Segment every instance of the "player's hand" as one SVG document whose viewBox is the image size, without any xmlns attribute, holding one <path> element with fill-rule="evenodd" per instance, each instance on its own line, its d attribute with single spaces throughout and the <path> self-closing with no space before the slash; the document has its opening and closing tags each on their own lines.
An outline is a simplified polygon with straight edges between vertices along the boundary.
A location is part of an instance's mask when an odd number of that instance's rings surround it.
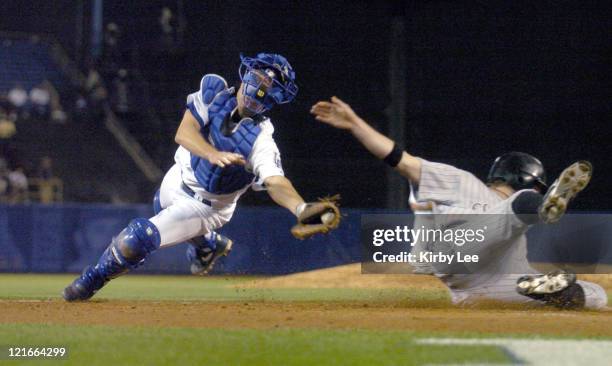
<svg viewBox="0 0 612 366">
<path fill-rule="evenodd" d="M 220 151 L 216 151 L 211 153 L 210 153 L 207 159 L 211 164 L 216 165 L 223 167 L 234 164 L 235 165 L 245 165 L 246 161 L 242 155 L 235 153 Z"/>
<path fill-rule="evenodd" d="M 357 122 L 359 118 L 349 105 L 333 95 L 330 102 L 326 101 L 320 101 L 313 105 L 310 111 L 311 114 L 315 115 L 315 119 L 340 129 L 351 129 Z"/>
<path fill-rule="evenodd" d="M 291 232 L 296 238 L 302 240 L 310 237 L 316 234 L 325 234 L 332 230 L 337 228 L 341 220 L 341 216 L 338 207 L 340 196 L 336 196 L 319 199 L 318 202 L 303 203 L 296 208 L 297 224 L 292 227 Z"/>
</svg>

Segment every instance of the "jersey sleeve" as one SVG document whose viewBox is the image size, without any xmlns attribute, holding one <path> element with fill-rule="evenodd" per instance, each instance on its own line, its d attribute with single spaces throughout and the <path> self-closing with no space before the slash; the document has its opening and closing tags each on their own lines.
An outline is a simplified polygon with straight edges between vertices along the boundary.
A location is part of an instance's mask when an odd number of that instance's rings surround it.
<svg viewBox="0 0 612 366">
<path fill-rule="evenodd" d="M 255 142 L 247 163 L 252 167 L 252 171 L 256 178 L 252 186 L 255 191 L 265 190 L 264 182 L 268 177 L 275 176 L 285 176 L 282 167 L 280 152 L 273 138 L 271 130 L 264 127 Z"/>
<path fill-rule="evenodd" d="M 186 104 L 186 108 L 188 109 L 198 122 L 198 123 L 202 129 L 207 123 L 208 121 L 208 114 L 207 109 L 202 100 L 201 90 L 188 95 Z"/>
<path fill-rule="evenodd" d="M 470 197 L 479 195 L 487 188 L 480 180 L 468 172 L 446 164 L 431 162 L 420 158 L 422 164 L 420 181 L 418 186 L 411 185 L 411 192 L 417 202 L 425 202 L 430 201 L 447 205 L 461 205 L 464 201 Z"/>
</svg>

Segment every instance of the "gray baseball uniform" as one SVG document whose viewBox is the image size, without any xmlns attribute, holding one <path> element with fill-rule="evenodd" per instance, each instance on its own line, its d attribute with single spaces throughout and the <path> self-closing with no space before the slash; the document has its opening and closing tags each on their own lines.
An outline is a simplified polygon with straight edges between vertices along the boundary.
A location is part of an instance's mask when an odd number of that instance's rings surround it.
<svg viewBox="0 0 612 366">
<path fill-rule="evenodd" d="M 534 274 L 539 273 L 529 265 L 527 258 L 527 240 L 525 234 L 529 226 L 517 218 L 512 209 L 512 201 L 524 191 L 517 191 L 505 200 L 472 174 L 449 165 L 431 162 L 421 159 L 422 165 L 419 187 L 411 187 L 411 201 L 421 203 L 432 202 L 432 214 L 487 214 L 485 215 L 473 215 L 474 220 L 470 220 L 469 227 L 488 227 L 484 242 L 461 249 L 470 252 L 464 254 L 479 254 L 480 258 L 479 268 L 473 273 L 447 275 L 433 271 L 449 288 L 453 303 L 460 304 L 467 304 L 480 299 L 491 299 L 519 303 L 538 302 L 515 292 L 517 278 L 525 274 Z M 577 281 L 583 287 L 586 297 L 586 308 L 601 308 L 607 306 L 607 296 L 602 287 L 594 283 Z M 420 251 L 431 249 L 426 243 L 417 243 L 413 250 Z M 431 222 L 423 217 L 417 222 Z M 420 272 L 427 272 L 421 267 Z"/>
</svg>

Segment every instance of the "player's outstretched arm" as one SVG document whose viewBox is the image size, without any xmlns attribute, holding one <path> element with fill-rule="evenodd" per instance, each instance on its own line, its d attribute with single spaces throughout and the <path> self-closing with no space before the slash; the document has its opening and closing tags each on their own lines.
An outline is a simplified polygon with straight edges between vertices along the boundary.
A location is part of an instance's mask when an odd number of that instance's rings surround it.
<svg viewBox="0 0 612 366">
<path fill-rule="evenodd" d="M 264 183 L 269 195 L 278 205 L 287 209 L 295 215 L 297 216 L 297 208 L 305 202 L 295 189 L 290 181 L 285 176 L 272 176 L 265 179 Z"/>
<path fill-rule="evenodd" d="M 349 105 L 338 98 L 334 96 L 330 101 L 319 101 L 311 108 L 311 112 L 317 120 L 337 128 L 347 130 L 352 133 L 355 138 L 375 156 L 380 159 L 387 161 L 394 149 L 395 143 L 390 139 L 374 129 L 365 121 L 355 113 Z M 420 178 L 421 164 L 420 160 L 406 152 L 402 152 L 401 155 L 396 157 L 399 161 L 394 169 L 415 184 L 419 184 Z"/>
<path fill-rule="evenodd" d="M 209 161 L 212 164 L 222 167 L 233 164 L 244 165 L 246 161 L 242 155 L 234 153 L 219 151 L 204 139 L 200 132 L 200 127 L 197 121 L 190 111 L 186 110 L 175 137 L 175 142 L 182 146 L 194 154 Z"/>
</svg>

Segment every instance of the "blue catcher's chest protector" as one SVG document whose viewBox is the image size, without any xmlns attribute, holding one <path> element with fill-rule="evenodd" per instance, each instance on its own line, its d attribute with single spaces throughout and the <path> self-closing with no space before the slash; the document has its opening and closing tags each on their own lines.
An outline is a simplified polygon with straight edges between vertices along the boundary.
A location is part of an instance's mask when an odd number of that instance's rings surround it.
<svg viewBox="0 0 612 366">
<path fill-rule="evenodd" d="M 241 154 L 247 160 L 261 129 L 252 119 L 244 119 L 232 129 L 231 115 L 237 105 L 236 97 L 232 90 L 225 89 L 216 95 L 208 107 L 209 122 L 200 130 L 204 138 L 219 151 L 231 152 Z M 198 182 L 207 192 L 214 194 L 227 194 L 235 192 L 249 186 L 253 181 L 255 176 L 241 165 L 230 165 L 223 168 L 212 164 L 206 160 L 192 154 L 191 164 Z"/>
</svg>

